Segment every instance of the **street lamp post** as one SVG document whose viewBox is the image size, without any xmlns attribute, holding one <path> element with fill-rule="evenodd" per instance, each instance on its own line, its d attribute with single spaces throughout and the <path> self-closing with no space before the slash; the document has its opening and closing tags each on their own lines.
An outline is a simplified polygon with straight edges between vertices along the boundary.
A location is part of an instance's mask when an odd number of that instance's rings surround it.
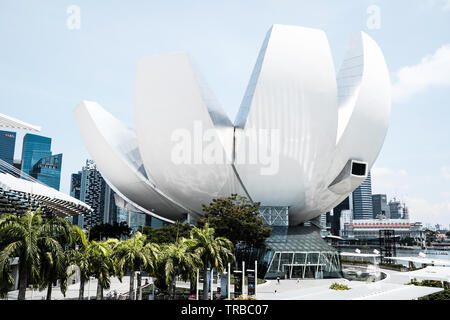
<svg viewBox="0 0 450 320">
<path fill-rule="evenodd" d="M 256 299 L 257 295 L 257 283 L 258 285 L 257 281 L 258 283 L 257 272 L 257 260 L 255 260 L 255 285 L 254 294 Z"/>
<path fill-rule="evenodd" d="M 230 295 L 231 283 L 231 266 L 229 262 L 228 265 L 228 280 L 227 287 L 228 285 L 227 292 L 228 299 L 230 299 Z"/>
<path fill-rule="evenodd" d="M 211 280 L 211 300 L 213 300 L 213 267 L 211 267 L 210 282 Z"/>
<path fill-rule="evenodd" d="M 244 291 L 245 283 L 245 261 L 243 261 L 242 264 L 242 296 L 245 297 Z"/>
<path fill-rule="evenodd" d="M 90 281 L 91 277 L 89 277 L 88 284 L 88 300 L 90 300 Z"/>
<path fill-rule="evenodd" d="M 197 269 L 196 285 L 196 300 L 199 300 L 199 269 Z"/>
</svg>

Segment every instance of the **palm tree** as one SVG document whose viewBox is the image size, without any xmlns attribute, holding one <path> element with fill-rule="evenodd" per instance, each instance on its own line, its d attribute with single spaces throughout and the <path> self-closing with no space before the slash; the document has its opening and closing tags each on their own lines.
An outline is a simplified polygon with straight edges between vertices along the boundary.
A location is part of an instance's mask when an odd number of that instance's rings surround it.
<svg viewBox="0 0 450 320">
<path fill-rule="evenodd" d="M 42 263 L 43 252 L 50 252 L 54 255 L 60 255 L 63 250 L 56 238 L 67 233 L 60 221 L 53 220 L 44 221 L 39 209 L 34 212 L 30 210 L 26 212 L 23 216 L 9 215 L 0 220 L 0 231 L 4 245 L 0 254 L 0 278 L 1 282 L 5 284 L 0 287 L 4 288 L 9 284 L 13 283 L 11 278 L 7 275 L 10 269 L 10 261 L 16 257 L 19 257 L 19 289 L 18 300 L 25 300 L 26 289 L 29 283 L 37 284 L 40 283 L 40 270 Z"/>
<path fill-rule="evenodd" d="M 160 248 L 158 244 L 148 242 L 145 246 L 144 249 L 147 254 L 150 258 L 149 262 L 151 262 L 152 263 L 148 263 L 144 270 L 151 276 L 155 276 L 160 252 Z M 142 300 L 142 272 L 143 266 L 141 266 L 137 277 L 138 297 L 139 300 Z"/>
<path fill-rule="evenodd" d="M 186 281 L 194 279 L 196 275 L 196 270 L 203 267 L 202 261 L 195 251 L 196 242 L 191 239 L 180 238 L 174 243 L 165 244 L 162 249 L 162 253 L 161 262 L 164 267 L 164 276 L 166 281 L 166 285 L 169 286 L 169 291 L 172 291 L 173 296 L 175 295 L 176 285 L 176 277 L 180 276 L 183 281 Z"/>
<path fill-rule="evenodd" d="M 71 274 L 67 272 L 69 264 L 69 256 L 62 250 L 53 251 L 52 248 L 48 248 L 44 245 L 41 249 L 40 283 L 39 284 L 40 290 L 47 288 L 47 300 L 51 300 L 53 283 L 59 280 L 61 293 L 62 292 L 64 296 L 67 288 L 67 281 Z M 71 223 L 66 218 L 53 218 L 47 226 L 47 233 L 55 238 L 60 244 L 62 249 L 62 246 L 67 247 L 71 245 L 75 239 L 74 237 L 76 234 L 72 231 L 73 227 Z"/>
<path fill-rule="evenodd" d="M 90 273 L 90 269 L 89 258 L 84 248 L 76 250 L 76 249 L 69 250 L 67 253 L 68 262 L 69 266 L 68 265 L 67 273 L 72 274 L 78 269 L 80 277 L 79 296 L 78 300 L 84 300 L 84 288 L 86 283 L 89 279 L 91 274 Z"/>
<path fill-rule="evenodd" d="M 98 282 L 97 287 L 97 292 L 96 299 L 99 300 L 103 299 L 103 289 L 109 289 L 110 285 L 110 280 L 111 274 L 115 274 L 115 266 L 112 257 L 113 248 L 117 244 L 118 240 L 114 239 L 109 239 L 110 240 L 99 242 L 97 241 L 93 241 L 88 244 L 85 250 L 89 263 L 89 271 L 93 276 L 97 278 Z"/>
<path fill-rule="evenodd" d="M 203 287 L 203 299 L 208 300 L 207 283 L 207 273 L 208 266 L 216 269 L 219 273 L 223 272 L 227 264 L 228 263 L 234 261 L 233 249 L 233 245 L 230 240 L 223 237 L 214 237 L 214 229 L 209 227 L 209 223 L 206 223 L 203 229 L 195 228 L 191 230 L 191 238 L 195 243 L 195 251 L 201 259 L 203 263 L 203 274 L 204 278 Z"/>
<path fill-rule="evenodd" d="M 86 249 L 88 245 L 88 241 L 85 234 L 79 227 L 74 225 L 71 231 L 73 242 L 72 244 L 73 248 L 67 251 L 66 255 L 68 260 L 68 265 L 67 274 L 73 274 L 78 268 L 80 275 L 79 300 L 84 300 L 84 291 L 85 283 L 89 280 L 90 276 L 90 269 L 89 258 L 86 253 Z"/>
<path fill-rule="evenodd" d="M 113 258 L 115 259 L 120 280 L 125 273 L 130 272 L 130 282 L 129 299 L 134 300 L 134 275 L 136 271 L 139 271 L 138 280 L 139 297 L 141 297 L 141 274 L 144 269 L 153 274 L 156 267 L 156 263 L 159 249 L 157 245 L 149 243 L 145 245 L 146 236 L 141 234 L 140 232 L 136 232 L 132 238 L 119 242 L 117 246 L 114 249 Z"/>
</svg>

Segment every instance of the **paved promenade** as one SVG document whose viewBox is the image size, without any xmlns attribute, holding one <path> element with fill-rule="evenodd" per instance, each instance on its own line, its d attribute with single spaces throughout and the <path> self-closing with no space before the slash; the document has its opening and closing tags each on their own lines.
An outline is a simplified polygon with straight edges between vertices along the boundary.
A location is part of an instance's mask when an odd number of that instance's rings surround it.
<svg viewBox="0 0 450 320">
<path fill-rule="evenodd" d="M 58 287 L 53 287 L 52 294 L 52 300 L 61 300 L 65 299 L 70 300 L 77 300 L 79 295 L 79 291 L 80 283 L 74 284 L 69 286 L 66 292 L 66 296 L 65 298 Z M 122 278 L 122 282 L 121 283 L 117 277 L 111 278 L 111 288 L 107 290 L 104 290 L 104 297 L 106 297 L 110 292 L 112 295 L 115 289 L 119 295 L 120 294 L 126 293 L 129 291 L 130 279 L 129 275 Z M 85 284 L 84 293 L 85 299 L 95 299 L 96 295 L 97 283 L 96 279 L 92 278 L 91 282 Z M 46 299 L 47 290 L 46 289 L 42 291 L 28 289 L 26 293 L 26 300 L 41 300 Z M 18 290 L 8 292 L 8 299 L 16 300 L 18 295 Z M 150 279 L 146 277 L 143 277 L 142 284 L 145 284 L 145 279 Z M 150 284 L 152 282 L 149 280 Z"/>
<path fill-rule="evenodd" d="M 280 280 L 279 285 L 276 280 L 272 280 L 262 285 L 258 286 L 258 293 L 257 298 L 263 300 L 414 300 L 426 295 L 441 291 L 441 288 L 435 288 L 406 285 L 410 280 L 409 276 L 407 272 L 402 272 L 383 270 L 387 277 L 383 280 L 369 283 L 358 281 L 351 281 L 344 279 L 327 279 L 305 280 Z M 347 285 L 351 290 L 340 291 L 329 289 L 330 285 L 335 282 Z"/>
<path fill-rule="evenodd" d="M 257 299 L 260 300 L 372 300 L 413 300 L 432 293 L 442 291 L 442 289 L 438 288 L 422 287 L 410 285 L 406 285 L 410 280 L 410 276 L 408 272 L 401 272 L 386 270 L 381 271 L 387 275 L 386 278 L 380 281 L 369 283 L 358 281 L 351 281 L 344 279 L 323 279 L 301 280 L 280 280 L 279 285 L 276 280 L 271 280 L 258 286 L 257 291 Z M 129 289 L 129 277 L 125 276 L 120 283 L 118 278 L 111 278 L 111 288 L 104 291 L 104 298 L 115 291 L 119 294 L 127 293 Z M 79 289 L 79 283 L 69 286 L 65 298 L 58 287 L 53 287 L 52 300 L 73 299 L 78 299 Z M 85 284 L 85 299 L 95 299 L 97 284 L 97 280 L 94 279 Z M 40 292 L 37 290 L 27 290 L 26 297 L 27 300 L 42 300 L 46 298 L 46 290 Z M 345 284 L 351 288 L 351 290 L 339 291 L 329 289 L 330 285 L 335 282 Z M 8 299 L 17 300 L 18 290 L 8 293 Z M 177 282 L 178 287 L 189 287 L 188 283 Z M 142 283 L 144 284 L 147 278 L 151 284 L 151 278 L 143 277 Z"/>
</svg>

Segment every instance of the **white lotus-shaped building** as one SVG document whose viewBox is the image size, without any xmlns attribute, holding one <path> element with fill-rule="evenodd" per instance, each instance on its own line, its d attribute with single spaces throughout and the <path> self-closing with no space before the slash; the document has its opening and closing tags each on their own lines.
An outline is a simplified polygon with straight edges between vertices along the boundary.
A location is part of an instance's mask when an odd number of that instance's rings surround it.
<svg viewBox="0 0 450 320">
<path fill-rule="evenodd" d="M 382 52 L 374 40 L 362 32 L 353 37 L 341 68 L 337 76 L 326 34 L 320 30 L 294 26 L 274 25 L 268 32 L 261 49 L 235 123 L 231 122 L 211 93 L 187 53 L 180 52 L 143 58 L 138 61 L 135 88 L 135 130 L 127 127 L 96 103 L 84 101 L 75 109 L 75 118 L 84 143 L 100 171 L 112 188 L 123 198 L 124 202 L 141 211 L 166 220 L 182 220 L 186 214 L 194 218 L 202 215 L 202 204 L 209 204 L 213 198 L 226 197 L 233 193 L 241 194 L 268 207 L 288 207 L 291 226 L 309 220 L 329 210 L 342 201 L 363 182 L 379 153 L 387 132 L 390 113 L 390 83 L 389 74 Z"/>
</svg>

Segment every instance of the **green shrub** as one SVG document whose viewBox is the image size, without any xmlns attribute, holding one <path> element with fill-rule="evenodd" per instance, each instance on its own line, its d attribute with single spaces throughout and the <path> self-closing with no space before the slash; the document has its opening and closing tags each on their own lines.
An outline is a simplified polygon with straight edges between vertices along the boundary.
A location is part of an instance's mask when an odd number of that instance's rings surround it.
<svg viewBox="0 0 450 320">
<path fill-rule="evenodd" d="M 450 300 L 450 291 L 448 288 L 447 290 L 435 293 L 422 297 L 421 297 L 417 300 Z"/>
<path fill-rule="evenodd" d="M 385 267 L 392 268 L 400 270 L 402 269 L 406 269 L 407 267 L 401 264 L 395 264 L 383 263 L 379 263 L 380 268 L 381 267 Z"/>
<path fill-rule="evenodd" d="M 331 291 L 332 290 L 350 290 L 351 288 L 344 284 L 334 283 L 330 286 Z"/>
<path fill-rule="evenodd" d="M 251 296 L 245 297 L 245 298 L 241 295 L 237 298 L 233 298 L 230 300 L 257 300 L 257 299 Z"/>
<path fill-rule="evenodd" d="M 414 279 L 407 285 L 412 285 L 429 287 L 433 287 L 440 288 L 449 289 L 449 284 L 448 282 L 444 282 L 444 286 L 443 286 L 441 281 L 432 280 L 428 280 L 418 281 L 415 279 Z"/>
<path fill-rule="evenodd" d="M 364 260 L 354 260 L 346 258 L 342 258 L 341 261 L 342 263 L 355 264 L 373 264 L 373 262 Z"/>
</svg>

